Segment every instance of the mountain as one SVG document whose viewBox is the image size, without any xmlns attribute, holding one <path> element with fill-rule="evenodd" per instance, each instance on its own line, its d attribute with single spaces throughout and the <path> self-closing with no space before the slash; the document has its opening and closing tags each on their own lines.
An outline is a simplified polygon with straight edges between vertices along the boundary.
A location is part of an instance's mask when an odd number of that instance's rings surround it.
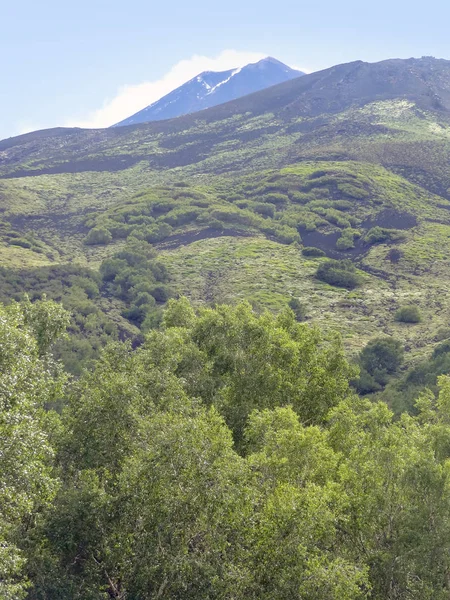
<svg viewBox="0 0 450 600">
<path fill-rule="evenodd" d="M 205 71 L 142 110 L 118 123 L 114 127 L 168 119 L 195 112 L 218 105 L 283 82 L 304 75 L 301 71 L 293 69 L 273 58 L 268 57 L 256 63 L 249 64 L 244 67 L 221 72 Z"/>
<path fill-rule="evenodd" d="M 450 305 L 446 304 L 450 282 L 450 61 L 428 58 L 388 61 L 373 64 L 357 61 L 300 77 L 200 112 L 174 119 L 100 130 L 58 129 L 35 132 L 0 142 L 0 279 L 2 297 L 18 296 L 18 283 L 26 277 L 51 297 L 61 297 L 54 281 L 46 287 L 48 269 L 60 283 L 62 270 L 81 283 L 87 276 L 71 272 L 81 267 L 94 273 L 99 294 L 87 287 L 99 311 L 104 311 L 123 329 L 133 329 L 145 312 L 126 288 L 128 279 L 112 287 L 99 276 L 99 265 L 129 244 L 151 243 L 169 277 L 167 291 L 147 287 L 145 293 L 155 293 L 159 307 L 169 294 L 186 294 L 197 303 L 248 300 L 278 312 L 290 296 L 305 301 L 308 318 L 324 327 L 342 331 L 348 353 L 356 353 L 370 338 L 382 334 L 398 337 L 407 348 L 407 365 L 415 364 L 430 353 L 439 339 L 450 338 Z M 354 290 L 338 288 L 317 279 L 314 274 L 326 258 L 348 259 L 358 271 L 361 284 Z M 401 304 L 415 304 L 422 310 L 423 322 L 412 326 L 396 322 L 394 316 Z M 72 296 L 69 305 L 81 306 L 81 296 Z"/>
</svg>

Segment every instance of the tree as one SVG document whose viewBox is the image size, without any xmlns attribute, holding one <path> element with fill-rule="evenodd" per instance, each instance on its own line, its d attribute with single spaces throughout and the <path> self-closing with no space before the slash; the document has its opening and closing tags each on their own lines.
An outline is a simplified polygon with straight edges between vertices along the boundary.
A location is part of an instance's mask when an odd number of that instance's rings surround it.
<svg viewBox="0 0 450 600">
<path fill-rule="evenodd" d="M 124 573 L 123 582 L 131 597 L 149 600 L 157 597 L 168 600 L 177 596 L 189 599 L 208 598 L 243 597 L 242 588 L 248 576 L 244 564 L 238 562 L 238 552 L 246 523 L 252 515 L 252 503 L 251 474 L 247 464 L 234 450 L 231 434 L 214 409 L 161 413 L 143 423 L 141 448 L 125 464 L 120 484 L 123 497 L 121 510 L 123 527 L 128 533 L 129 545 L 122 560 L 128 568 Z"/>
<path fill-rule="evenodd" d="M 0 594 L 2 598 L 14 600 L 24 597 L 27 584 L 24 555 L 20 549 L 25 531 L 33 524 L 38 512 L 51 502 L 57 487 L 57 480 L 53 477 L 51 467 L 52 452 L 46 430 L 47 417 L 43 411 L 44 406 L 51 403 L 60 393 L 64 380 L 57 371 L 52 374 L 51 361 L 44 356 L 49 347 L 67 323 L 67 316 L 61 307 L 51 302 L 40 302 L 33 306 L 28 300 L 23 304 L 15 304 L 5 307 L 0 306 L 0 342 L 1 346 L 0 369 L 1 386 L 0 394 Z"/>
<path fill-rule="evenodd" d="M 304 422 L 322 422 L 329 409 L 349 393 L 348 381 L 354 371 L 345 359 L 340 338 L 333 335 L 324 337 L 316 327 L 295 322 L 293 313 L 288 311 L 276 317 L 267 312 L 259 316 L 254 313 L 249 304 L 243 303 L 236 307 L 220 306 L 202 311 L 192 328 L 191 339 L 208 360 L 208 371 L 213 381 L 214 390 L 209 401 L 215 404 L 233 431 L 237 442 L 241 439 L 246 420 L 251 411 L 256 408 L 270 408 L 291 404 Z"/>
<path fill-rule="evenodd" d="M 246 544 L 252 549 L 248 557 L 252 579 L 249 597 L 282 600 L 296 596 L 310 600 L 364 599 L 370 586 L 365 567 L 338 550 L 340 533 L 335 524 L 345 519 L 345 492 L 337 487 L 339 456 L 329 444 L 327 433 L 316 426 L 305 427 L 290 407 L 252 412 L 245 434 L 249 450 L 248 461 L 256 478 L 255 484 L 260 491 L 260 500 L 254 526 L 248 530 Z"/>
<path fill-rule="evenodd" d="M 401 342 L 391 337 L 380 337 L 370 341 L 360 353 L 360 361 L 361 365 L 368 373 L 376 378 L 385 374 L 393 374 L 399 367 L 403 360 L 404 351 Z"/>
<path fill-rule="evenodd" d="M 177 300 L 171 299 L 168 301 L 167 306 L 164 312 L 163 325 L 165 328 L 176 327 L 192 327 L 195 321 L 195 312 L 189 301 L 186 297 L 182 297 Z"/>
</svg>

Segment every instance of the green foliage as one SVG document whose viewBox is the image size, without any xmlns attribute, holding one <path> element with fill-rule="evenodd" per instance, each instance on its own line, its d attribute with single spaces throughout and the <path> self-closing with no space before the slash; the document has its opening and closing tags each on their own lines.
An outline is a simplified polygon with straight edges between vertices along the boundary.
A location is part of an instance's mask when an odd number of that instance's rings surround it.
<svg viewBox="0 0 450 600">
<path fill-rule="evenodd" d="M 402 256 L 402 252 L 397 248 L 391 248 L 387 254 L 386 257 L 392 264 L 398 264 Z"/>
<path fill-rule="evenodd" d="M 336 244 L 336 248 L 340 250 L 348 250 L 354 248 L 354 240 L 356 237 L 360 237 L 360 233 L 358 231 L 351 228 L 347 228 L 342 231 L 341 235 Z"/>
<path fill-rule="evenodd" d="M 396 311 L 394 319 L 399 322 L 410 323 L 419 323 L 422 319 L 421 314 L 419 308 L 415 305 L 406 305 L 401 307 Z"/>
<path fill-rule="evenodd" d="M 369 192 L 362 187 L 358 185 L 351 183 L 337 183 L 337 188 L 340 192 L 346 196 L 359 200 L 367 198 L 369 196 Z"/>
<path fill-rule="evenodd" d="M 315 328 L 294 322 L 293 313 L 255 315 L 247 304 L 203 309 L 196 315 L 186 298 L 170 301 L 160 330 L 150 332 L 143 345 L 134 350 L 125 342 L 107 346 L 92 372 L 87 372 L 69 389 L 48 354 L 41 356 L 35 333 L 48 326 L 47 341 L 62 329 L 60 310 L 52 303 L 1 308 L 2 375 L 1 466 L 0 568 L 2 598 L 37 600 L 48 598 L 95 600 L 108 596 L 119 598 L 257 598 L 283 600 L 299 595 L 308 600 L 446 599 L 448 592 L 450 521 L 448 442 L 450 438 L 450 378 L 440 377 L 438 394 L 423 392 L 416 402 L 416 416 L 394 416 L 383 402 L 366 402 L 352 395 L 347 384 L 356 372 L 345 362 L 338 338 L 323 337 Z M 392 372 L 401 364 L 401 348 L 396 340 L 379 337 L 366 346 L 359 360 L 367 373 Z M 61 420 L 41 409 L 62 395 L 68 405 Z M 437 348 L 433 361 L 449 354 L 446 342 Z"/>
<path fill-rule="evenodd" d="M 27 304 L 13 304 L 8 308 L 0 307 L 0 341 L 2 350 L 0 364 L 0 374 L 2 383 L 0 397 L 0 504 L 2 508 L 0 515 L 0 589 L 1 597 L 10 600 L 24 598 L 28 584 L 25 572 L 24 555 L 20 548 L 29 526 L 42 510 L 51 503 L 57 488 L 57 481 L 51 470 L 52 451 L 46 429 L 46 418 L 43 407 L 52 403 L 55 397 L 62 392 L 64 381 L 48 356 L 44 356 L 50 345 L 64 329 L 67 318 L 61 306 L 44 302 L 34 305 Z"/>
<path fill-rule="evenodd" d="M 400 341 L 393 338 L 377 338 L 369 342 L 362 351 L 360 355 L 360 360 L 361 364 L 371 375 L 375 375 L 378 371 L 392 373 L 396 371 L 402 362 L 404 350 Z"/>
<path fill-rule="evenodd" d="M 370 245 L 392 241 L 398 242 L 405 238 L 405 234 L 401 232 L 394 229 L 387 229 L 379 226 L 375 226 L 370 229 L 366 234 L 364 238 L 365 242 Z"/>
<path fill-rule="evenodd" d="M 275 209 L 273 205 L 264 203 L 255 203 L 252 208 L 256 213 L 261 215 L 264 216 L 273 218 L 275 213 Z"/>
<path fill-rule="evenodd" d="M 319 115 L 286 111 L 277 103 L 272 114 L 255 110 L 227 115 L 221 110 L 206 121 L 185 119 L 161 128 L 125 129 L 113 135 L 39 136 L 32 143 L 16 140 L 1 167 L 2 220 L 0 224 L 0 297 L 5 303 L 29 293 L 31 302 L 19 310 L 17 332 L 7 330 L 1 341 L 5 356 L 14 355 L 2 373 L 2 392 L 9 408 L 2 412 L 1 484 L 0 596 L 13 599 L 25 594 L 26 571 L 31 582 L 28 599 L 91 600 L 113 597 L 166 600 L 170 598 L 350 600 L 441 600 L 449 598 L 449 380 L 436 378 L 449 370 L 449 353 L 444 343 L 426 360 L 450 316 L 444 299 L 448 286 L 449 127 L 444 114 L 403 99 L 377 101 Z M 252 313 L 249 308 L 220 307 L 196 313 L 186 300 L 170 301 L 163 317 L 161 301 L 184 292 L 197 303 L 252 298 L 260 307 L 282 308 L 290 297 L 308 298 L 311 318 L 342 331 L 349 354 L 371 337 L 395 328 L 408 350 L 404 376 L 391 368 L 397 361 L 395 344 L 383 342 L 362 351 L 359 390 L 379 392 L 397 412 L 395 419 L 385 405 L 353 399 L 347 385 L 354 372 L 345 362 L 338 343 L 284 312 L 277 317 Z M 336 262 L 323 269 L 324 280 L 345 290 L 326 287 L 313 277 L 314 261 L 301 259 L 297 247 L 280 246 L 301 241 L 298 232 L 330 253 L 340 229 L 339 250 L 351 249 L 356 228 L 365 236 L 352 256 L 368 274 L 364 288 L 348 295 L 359 272 Z M 392 324 L 391 304 L 409 296 L 412 288 L 419 305 L 428 307 L 429 327 L 402 328 Z M 48 349 L 77 375 L 69 391 L 62 391 Z M 71 311 L 70 338 L 53 341 L 66 319 L 55 305 L 42 306 L 44 293 Z M 84 229 L 109 231 L 113 244 L 83 244 Z M 50 406 L 64 407 L 62 421 L 40 411 L 30 397 Z M 136 351 L 120 343 L 101 351 L 108 339 L 132 337 Z M 30 341 L 32 352 L 14 341 L 18 330 Z M 146 242 L 162 245 L 160 258 L 149 252 Z M 4 328 L 16 308 L 5 309 Z M 401 243 L 388 251 L 376 243 Z M 414 233 L 386 228 L 413 226 Z M 430 389 L 413 403 L 423 385 Z M 93 375 L 82 370 L 95 364 Z M 403 406 L 414 416 L 400 415 Z"/>
<path fill-rule="evenodd" d="M 32 245 L 28 240 L 22 239 L 13 239 L 9 241 L 10 246 L 11 245 L 18 246 L 24 248 L 30 248 L 33 246 Z"/>
<path fill-rule="evenodd" d="M 404 350 L 400 341 L 393 338 L 385 337 L 380 337 L 370 341 L 361 352 L 359 356 L 359 362 L 361 367 L 361 371 L 359 379 L 356 383 L 356 387 L 360 393 L 368 393 L 380 390 L 388 382 L 389 376 L 396 372 L 402 363 L 404 356 Z"/>
<path fill-rule="evenodd" d="M 404 376 L 397 381 L 389 383 L 383 395 L 389 402 L 397 414 L 404 412 L 415 414 L 415 402 L 418 396 L 426 389 L 430 390 L 433 394 L 438 394 L 438 380 L 441 375 L 447 375 L 450 371 L 450 342 L 447 340 L 436 346 L 432 354 L 409 368 Z"/>
<path fill-rule="evenodd" d="M 122 300 L 126 305 L 120 314 L 138 327 L 142 327 L 146 330 L 158 325 L 161 317 L 155 303 L 164 304 L 173 293 L 167 284 L 169 277 L 166 267 L 156 259 L 156 254 L 148 243 L 132 240 L 125 248 L 109 258 L 103 261 L 100 267 L 100 273 L 106 286 L 107 291 L 112 295 Z"/>
<path fill-rule="evenodd" d="M 9 302 L 13 299 L 21 301 L 27 294 L 32 302 L 28 304 L 31 312 L 37 311 L 39 306 L 48 308 L 53 305 L 49 302 L 39 302 L 46 297 L 61 302 L 70 315 L 70 322 L 68 326 L 68 336 L 60 337 L 52 347 L 53 356 L 62 360 L 65 367 L 71 373 L 79 375 L 83 368 L 91 366 L 93 361 L 99 354 L 100 349 L 108 342 L 118 337 L 118 328 L 102 305 L 101 279 L 98 273 L 85 268 L 73 265 L 61 265 L 53 267 L 45 267 L 23 270 L 19 274 L 11 269 L 0 269 L 0 301 Z M 58 305 L 54 310 L 60 310 Z"/>
<path fill-rule="evenodd" d="M 85 245 L 106 245 L 112 241 L 112 236 L 111 232 L 107 229 L 103 227 L 98 227 L 91 229 L 85 239 Z"/>
<path fill-rule="evenodd" d="M 307 310 L 305 304 L 301 302 L 298 298 L 292 297 L 288 303 L 289 308 L 292 310 L 295 316 L 296 320 L 300 322 L 305 320 L 307 315 Z"/>
<path fill-rule="evenodd" d="M 358 274 L 354 265 L 350 261 L 344 260 L 328 260 L 321 263 L 317 269 L 316 276 L 320 280 L 332 285 L 349 289 L 353 289 L 361 284 L 361 278 Z"/>
<path fill-rule="evenodd" d="M 338 338 L 323 339 L 318 330 L 295 322 L 293 312 L 282 313 L 277 319 L 268 313 L 258 316 L 254 314 L 249 305 L 243 304 L 234 308 L 223 306 L 203 311 L 192 331 L 192 338 L 200 351 L 206 355 L 211 363 L 212 375 L 220 373 L 222 382 L 214 397 L 214 403 L 224 415 L 238 442 L 240 442 L 247 415 L 255 408 L 263 408 L 289 404 L 298 412 L 303 420 L 318 422 L 324 417 L 328 409 L 348 393 L 348 379 L 351 369 L 344 358 Z M 334 382 L 328 387 L 325 380 Z"/>
<path fill-rule="evenodd" d="M 305 247 L 303 248 L 302 249 L 302 253 L 304 256 L 311 257 L 321 257 L 325 256 L 325 252 L 322 250 L 318 248 L 314 247 Z"/>
<path fill-rule="evenodd" d="M 166 329 L 173 327 L 184 327 L 191 328 L 195 321 L 195 312 L 189 301 L 186 297 L 182 297 L 177 300 L 171 299 L 168 302 L 164 312 L 163 325 Z"/>
<path fill-rule="evenodd" d="M 43 299 L 32 304 L 27 296 L 21 306 L 23 313 L 24 323 L 31 331 L 36 342 L 39 355 L 42 356 L 46 354 L 57 339 L 60 338 L 69 326 L 70 322 L 69 315 L 62 305 L 56 303 L 51 301 L 47 301 L 45 295 Z"/>
</svg>

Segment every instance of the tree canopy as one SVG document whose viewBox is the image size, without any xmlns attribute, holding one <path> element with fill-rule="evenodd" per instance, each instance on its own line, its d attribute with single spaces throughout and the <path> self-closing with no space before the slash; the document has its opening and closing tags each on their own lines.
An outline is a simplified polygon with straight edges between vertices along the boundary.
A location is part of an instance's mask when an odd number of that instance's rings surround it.
<svg viewBox="0 0 450 600">
<path fill-rule="evenodd" d="M 425 390 L 416 401 L 416 414 L 395 417 L 385 403 L 363 400 L 352 392 L 349 382 L 357 373 L 344 357 L 338 335 L 326 335 L 307 323 L 298 323 L 292 312 L 256 314 L 248 304 L 205 308 L 196 312 L 185 298 L 169 301 L 159 329 L 150 332 L 139 349 L 121 341 L 108 345 L 93 369 L 70 382 L 48 352 L 67 321 L 66 313 L 52 302 L 24 303 L 0 309 L 1 378 L 0 497 L 0 590 L 2 598 L 81 600 L 203 598 L 216 599 L 399 600 L 447 599 L 450 592 L 450 495 L 450 377 L 440 377 L 438 396 Z M 367 370 L 392 369 L 401 352 L 394 340 L 376 339 L 362 353 L 361 362 Z M 62 405 L 65 409 L 57 414 L 51 407 Z"/>
</svg>

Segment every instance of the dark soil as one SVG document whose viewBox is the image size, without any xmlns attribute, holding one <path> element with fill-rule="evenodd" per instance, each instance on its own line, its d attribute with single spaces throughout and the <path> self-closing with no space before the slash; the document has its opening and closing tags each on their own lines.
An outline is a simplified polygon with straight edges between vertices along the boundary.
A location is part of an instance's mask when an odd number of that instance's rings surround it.
<svg viewBox="0 0 450 600">
<path fill-rule="evenodd" d="M 341 234 L 340 230 L 329 232 L 300 230 L 303 246 L 309 246 L 316 247 L 324 251 L 329 258 L 341 259 L 345 258 L 356 259 L 365 255 L 369 250 L 371 246 L 366 244 L 363 238 L 355 239 L 355 247 L 351 249 L 343 251 L 336 249 L 336 243 Z M 368 219 L 361 224 L 361 228 L 367 230 L 376 226 L 392 229 L 405 230 L 410 229 L 418 224 L 415 216 L 404 212 L 400 212 L 392 209 L 388 209 L 381 212 L 372 219 Z"/>
<path fill-rule="evenodd" d="M 311 232 L 307 231 L 301 231 L 302 243 L 307 247 L 311 246 L 316 247 L 324 251 L 328 258 L 342 259 L 347 258 L 356 259 L 366 254 L 370 247 L 365 244 L 361 239 L 355 240 L 355 247 L 349 250 L 341 251 L 336 249 L 336 243 L 342 233 L 339 231 L 328 233 L 321 232 L 316 230 Z"/>
<path fill-rule="evenodd" d="M 393 209 L 386 209 L 378 214 L 375 218 L 367 220 L 361 223 L 361 227 L 368 229 L 377 226 L 384 228 L 404 230 L 411 229 L 417 225 L 417 219 L 415 216 L 405 212 L 396 211 Z"/>
</svg>

